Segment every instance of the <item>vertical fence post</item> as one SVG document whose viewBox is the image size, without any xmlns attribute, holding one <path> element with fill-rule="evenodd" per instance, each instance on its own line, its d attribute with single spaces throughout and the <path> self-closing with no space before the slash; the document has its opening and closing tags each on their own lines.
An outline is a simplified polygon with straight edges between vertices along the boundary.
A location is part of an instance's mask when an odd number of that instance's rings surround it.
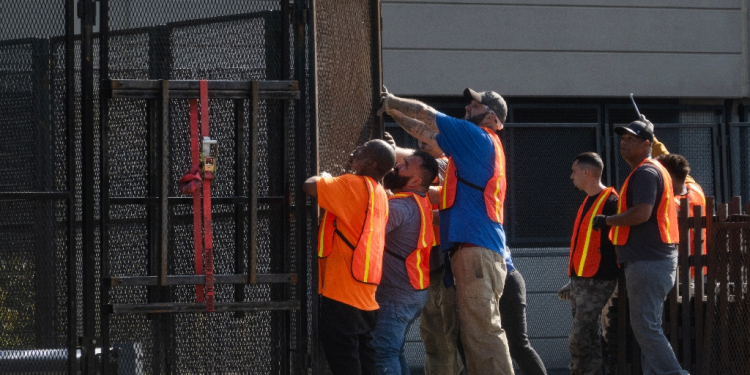
<svg viewBox="0 0 750 375">
<path fill-rule="evenodd" d="M 297 336 L 297 374 L 307 374 L 310 367 L 315 375 L 317 372 L 317 356 L 314 349 L 311 354 L 307 344 L 309 338 L 313 348 L 317 347 L 316 323 L 317 315 L 317 281 L 316 264 L 309 265 L 308 236 L 307 225 L 310 212 L 307 205 L 308 199 L 302 188 L 302 181 L 307 177 L 308 169 L 316 160 L 315 136 L 317 123 L 315 113 L 314 77 L 316 76 L 315 45 L 314 1 L 295 0 L 294 9 L 296 16 L 292 17 L 296 21 L 293 26 L 294 34 L 294 77 L 299 83 L 300 96 L 295 105 L 295 150 L 294 193 L 295 199 L 294 206 L 295 238 L 298 260 L 298 273 L 297 294 L 300 301 L 300 315 Z M 308 80 L 307 71 L 308 67 L 312 78 Z M 312 145 L 308 144 L 308 139 L 314 140 Z M 312 332 L 312 338 L 308 337 L 308 331 Z M 308 275 L 308 267 L 313 271 Z M 313 312 L 309 313 L 308 305 Z M 312 326 L 309 330 L 308 323 Z"/>
<path fill-rule="evenodd" d="M 66 172 L 67 188 L 69 195 L 67 202 L 67 275 L 67 366 L 68 374 L 76 374 L 78 370 L 78 363 L 76 358 L 78 310 L 77 297 L 78 292 L 77 285 L 77 253 L 75 196 L 76 176 L 75 160 L 76 155 L 75 148 L 75 86 L 75 0 L 66 0 L 65 11 L 65 122 L 67 168 Z"/>
<path fill-rule="evenodd" d="M 235 194 L 238 197 L 244 197 L 247 193 L 247 187 L 245 181 L 245 172 L 246 170 L 244 162 L 246 154 L 245 150 L 246 124 L 245 100 L 234 100 L 234 115 L 236 136 L 235 147 L 235 173 L 236 177 Z M 247 227 L 245 222 L 248 205 L 244 204 L 235 204 L 235 249 L 234 253 L 235 273 L 239 274 L 243 274 L 247 272 L 244 261 L 245 252 L 245 231 Z M 245 300 L 245 285 L 237 283 L 234 287 L 234 302 L 240 302 Z M 245 312 L 235 312 L 234 316 L 239 319 L 245 316 Z"/>
<path fill-rule="evenodd" d="M 375 114 L 380 106 L 380 95 L 383 83 L 382 76 L 382 59 L 381 36 L 381 11 L 380 0 L 370 0 L 370 26 L 371 33 L 370 37 L 371 47 L 371 81 L 373 85 L 373 90 L 372 111 L 373 121 L 372 138 L 378 138 L 382 139 L 384 135 L 383 117 Z"/>
<path fill-rule="evenodd" d="M 257 284 L 257 247 L 258 215 L 257 208 L 258 186 L 258 152 L 259 102 L 259 86 L 258 81 L 252 81 L 251 106 L 250 143 L 250 151 L 249 158 L 250 172 L 249 179 L 250 194 L 248 208 L 250 215 L 250 228 L 248 237 L 249 241 L 248 246 L 248 260 L 249 264 L 248 281 L 251 284 Z"/>
<path fill-rule="evenodd" d="M 690 306 L 690 233 L 688 224 L 689 206 L 688 199 L 684 197 L 680 200 L 679 221 L 679 252 L 678 256 L 679 264 L 678 270 L 679 280 L 677 283 L 681 300 L 681 332 L 675 330 L 671 332 L 673 347 L 679 359 L 680 347 L 673 344 L 679 342 L 678 338 L 680 333 L 682 337 L 682 368 L 690 372 L 691 370 L 691 343 Z M 671 313 L 670 325 L 674 328 L 678 326 L 677 311 Z M 670 297 L 670 301 L 674 300 L 674 305 L 676 305 L 676 295 Z"/>
<path fill-rule="evenodd" d="M 704 306 L 703 302 L 704 298 L 704 290 L 703 286 L 704 278 L 702 255 L 704 247 L 704 229 L 707 223 L 710 218 L 703 215 L 704 207 L 699 206 L 695 206 L 693 210 L 693 216 L 694 220 L 693 225 L 694 240 L 692 244 L 694 251 L 693 261 L 694 277 L 694 326 L 695 338 L 694 342 L 695 354 L 695 361 L 693 366 L 691 372 L 697 375 L 701 373 L 703 369 L 703 360 L 704 354 L 703 337 L 704 327 L 703 322 Z"/>
<path fill-rule="evenodd" d="M 713 348 L 712 342 L 716 303 L 716 296 L 715 292 L 716 282 L 716 263 L 717 249 L 715 245 L 716 240 L 716 236 L 713 229 L 714 223 L 718 218 L 713 215 L 714 197 L 706 197 L 706 241 L 707 245 L 706 264 L 706 305 L 705 326 L 703 340 L 703 357 L 701 370 L 703 374 L 710 374 L 709 370 Z"/>
<path fill-rule="evenodd" d="M 721 253 L 719 257 L 717 253 L 716 276 L 715 280 L 720 287 L 717 302 L 719 306 L 719 319 L 720 334 L 719 338 L 721 358 L 721 363 L 728 361 L 729 345 L 728 347 L 729 328 L 726 319 L 728 316 L 728 305 L 727 305 L 729 294 L 727 278 L 728 256 L 728 240 L 725 232 L 722 232 L 720 237 L 717 235 L 716 250 Z M 726 203 L 719 206 L 720 218 L 721 222 L 726 222 L 729 211 L 729 207 Z"/>
<path fill-rule="evenodd" d="M 97 156 L 95 152 L 96 146 L 94 116 L 95 99 L 94 94 L 94 73 L 93 28 L 96 15 L 96 6 L 93 0 L 83 0 L 78 3 L 81 20 L 81 121 L 82 199 L 82 220 L 81 224 L 83 260 L 83 336 L 82 349 L 83 374 L 93 374 L 97 373 L 95 351 L 98 344 L 96 337 L 96 254 L 96 234 L 97 226 L 96 219 L 95 160 Z"/>
</svg>

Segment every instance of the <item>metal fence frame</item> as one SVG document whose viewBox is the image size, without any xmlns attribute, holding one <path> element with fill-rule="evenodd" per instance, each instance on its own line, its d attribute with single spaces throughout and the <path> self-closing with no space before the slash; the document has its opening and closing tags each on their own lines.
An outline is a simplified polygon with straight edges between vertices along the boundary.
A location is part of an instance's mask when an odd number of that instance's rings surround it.
<svg viewBox="0 0 750 375">
<path fill-rule="evenodd" d="M 65 353 L 57 351 L 50 355 L 49 361 L 64 361 L 67 374 L 111 372 L 108 317 L 111 310 L 107 297 L 113 281 L 107 271 L 109 212 L 111 204 L 131 203 L 127 198 L 109 196 L 108 122 L 105 115 L 109 111 L 108 88 L 96 79 L 110 79 L 110 37 L 159 29 L 155 27 L 110 31 L 110 0 L 65 0 L 65 37 L 0 41 L 0 45 L 15 43 L 30 43 L 35 46 L 35 66 L 46 70 L 51 40 L 59 47 L 64 42 L 64 67 L 58 65 L 56 82 L 45 81 L 50 75 L 43 72 L 31 73 L 35 79 L 34 115 L 43 127 L 50 123 L 49 95 L 42 92 L 54 84 L 59 92 L 64 92 L 64 122 L 67 162 L 66 169 L 66 189 L 57 191 L 43 188 L 32 191 L 0 191 L 0 201 L 46 202 L 64 201 L 67 208 L 64 224 L 67 235 L 66 294 L 67 321 Z M 277 318 L 283 332 L 278 335 L 278 351 L 286 357 L 272 370 L 279 373 L 320 372 L 317 349 L 317 269 L 311 247 L 317 215 L 315 204 L 301 189 L 303 178 L 317 172 L 319 127 L 317 91 L 319 58 L 331 60 L 328 56 L 321 56 L 316 47 L 316 6 L 325 0 L 278 1 L 281 9 L 271 16 L 282 19 L 280 50 L 282 63 L 278 70 L 283 75 L 278 79 L 294 79 L 299 85 L 299 100 L 283 103 L 284 142 L 295 149 L 296 162 L 290 164 L 288 152 L 280 159 L 282 167 L 291 165 L 289 173 L 296 179 L 291 182 L 285 174 L 281 183 L 286 191 L 277 197 L 259 197 L 260 202 L 279 204 L 286 222 L 280 237 L 296 244 L 293 250 L 297 281 L 293 288 L 271 289 L 272 301 L 292 301 L 300 306 L 295 316 L 283 312 Z M 370 0 L 364 5 L 368 10 L 371 60 L 366 79 L 372 82 L 370 110 L 375 120 L 367 130 L 369 138 L 382 136 L 382 122 L 373 114 L 379 105 L 382 76 L 380 46 L 380 1 Z M 34 371 L 41 366 L 29 353 L 2 352 L 0 362 L 18 365 L 13 371 Z M 168 79 L 166 62 L 149 61 L 149 75 L 155 79 Z M 169 205 L 162 182 L 152 186 L 150 197 L 158 197 L 157 206 Z M 149 168 L 152 174 L 163 173 L 162 153 L 155 150 L 150 158 L 155 164 Z M 152 220 L 152 227 L 162 233 L 163 210 L 150 210 L 160 218 Z M 290 266 L 290 257 L 281 257 L 271 268 L 287 271 Z M 148 113 L 157 117 L 166 117 L 166 111 L 161 111 L 156 103 Z M 205 22 L 227 21 L 241 16 L 214 17 Z M 37 142 L 43 142 L 47 133 L 40 127 Z M 32 163 L 51 163 L 40 154 Z M 150 137 L 152 146 L 162 141 L 159 137 Z M 76 35 L 76 24 L 80 17 L 80 33 Z M 149 204 L 152 198 L 134 198 Z M 236 172 L 254 174 L 254 166 L 249 170 Z M 149 134 L 158 135 L 158 129 L 151 128 Z M 99 147 L 102 155 L 101 164 L 97 160 Z M 328 63 L 325 69 L 336 69 Z M 64 89 L 58 85 L 64 78 Z M 247 136 L 258 136 L 252 130 Z M 101 187 L 95 183 L 101 176 Z M 36 328 L 45 331 L 40 323 Z"/>
</svg>

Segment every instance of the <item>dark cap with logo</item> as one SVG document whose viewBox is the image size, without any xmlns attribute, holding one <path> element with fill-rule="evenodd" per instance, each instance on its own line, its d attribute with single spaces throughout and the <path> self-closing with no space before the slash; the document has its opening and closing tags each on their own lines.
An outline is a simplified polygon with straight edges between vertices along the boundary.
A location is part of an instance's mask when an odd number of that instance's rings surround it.
<svg viewBox="0 0 750 375">
<path fill-rule="evenodd" d="M 614 128 L 614 132 L 619 135 L 630 134 L 643 139 L 649 141 L 653 143 L 654 135 L 654 126 L 650 121 L 646 120 L 637 120 L 632 122 L 626 126 L 619 126 Z"/>
<path fill-rule="evenodd" d="M 475 100 L 480 103 L 489 107 L 493 111 L 502 124 L 505 122 L 507 114 L 507 106 L 505 100 L 498 94 L 492 91 L 477 92 L 467 87 L 464 91 L 464 97 L 468 100 Z"/>
</svg>

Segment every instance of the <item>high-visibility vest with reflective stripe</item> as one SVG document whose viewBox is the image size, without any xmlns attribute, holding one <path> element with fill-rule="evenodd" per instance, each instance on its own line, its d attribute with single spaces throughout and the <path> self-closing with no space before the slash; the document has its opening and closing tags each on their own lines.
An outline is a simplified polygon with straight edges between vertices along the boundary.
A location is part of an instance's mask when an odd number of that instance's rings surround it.
<svg viewBox="0 0 750 375">
<path fill-rule="evenodd" d="M 601 258 L 601 232 L 593 229 L 593 220 L 596 215 L 601 215 L 607 200 L 611 194 L 617 195 L 613 187 L 608 187 L 601 192 L 596 201 L 592 203 L 587 212 L 583 212 L 584 208 L 590 197 L 585 198 L 578 211 L 571 240 L 568 274 L 571 277 L 571 271 L 580 277 L 593 277 L 598 271 Z"/>
<path fill-rule="evenodd" d="M 367 188 L 368 200 L 362 231 L 355 245 L 337 229 L 337 219 L 335 215 L 329 212 L 325 212 L 320 223 L 318 241 L 318 258 L 324 258 L 330 255 L 334 246 L 346 246 L 353 251 L 352 266 L 352 275 L 355 280 L 365 283 L 378 285 L 382 275 L 382 260 L 385 242 L 385 229 L 388 213 L 387 196 L 383 188 L 371 177 L 363 176 Z M 341 241 L 333 241 L 336 235 Z"/>
<path fill-rule="evenodd" d="M 434 246 L 438 246 L 440 243 L 440 238 L 439 231 L 440 233 L 439 225 L 433 225 L 433 230 L 435 238 Z M 439 180 L 439 175 L 435 177 L 433 185 L 439 186 L 439 196 L 442 196 L 442 186 Z M 440 210 L 440 205 L 438 204 L 432 204 L 432 210 Z M 443 155 L 436 159 L 440 159 L 449 160 L 449 159 Z M 447 169 L 446 172 L 447 175 Z"/>
<path fill-rule="evenodd" d="M 495 154 L 493 171 L 493 175 L 488 181 L 483 189 L 460 178 L 451 157 L 447 167 L 440 199 L 439 209 L 444 210 L 452 207 L 455 201 L 458 180 L 460 180 L 468 186 L 483 192 L 487 215 L 492 221 L 503 224 L 504 220 L 504 202 L 506 190 L 505 159 L 504 150 L 499 138 L 492 130 L 482 127 L 491 138 L 494 148 Z"/>
<path fill-rule="evenodd" d="M 629 181 L 633 174 L 638 168 L 646 163 L 650 163 L 655 166 L 662 176 L 663 186 L 661 199 L 656 207 L 656 217 L 661 239 L 666 244 L 679 243 L 678 223 L 671 178 L 665 168 L 659 163 L 653 159 L 646 159 L 635 168 L 631 172 L 625 181 L 620 191 L 617 214 L 627 211 L 627 192 Z M 625 245 L 628 239 L 630 226 L 613 226 L 610 231 L 609 237 L 613 244 L 619 246 Z"/>
<path fill-rule="evenodd" d="M 688 199 L 688 207 L 689 205 L 688 217 L 694 217 L 694 206 L 701 206 L 701 211 L 702 215 L 705 215 L 705 209 L 706 205 L 704 193 L 699 185 L 695 183 L 686 182 L 687 194 L 679 196 L 675 196 L 675 202 L 679 215 L 680 205 L 680 200 L 685 197 Z M 694 229 L 690 227 L 690 243 L 691 255 L 695 255 L 695 250 L 693 246 L 695 236 Z M 706 230 L 705 227 L 702 231 L 704 240 L 702 246 L 702 254 L 706 254 L 707 247 L 706 238 Z M 694 271 L 692 268 L 690 273 L 694 275 Z"/>
<path fill-rule="evenodd" d="M 415 201 L 419 210 L 421 222 L 415 250 L 410 253 L 406 258 L 386 250 L 387 253 L 397 257 L 405 262 L 408 277 L 413 288 L 417 290 L 423 290 L 429 287 L 430 283 L 429 272 L 430 267 L 429 263 L 430 253 L 434 243 L 434 235 L 432 223 L 432 206 L 428 197 L 424 197 L 412 192 L 401 192 L 390 197 L 389 199 L 400 199 L 412 197 Z"/>
</svg>

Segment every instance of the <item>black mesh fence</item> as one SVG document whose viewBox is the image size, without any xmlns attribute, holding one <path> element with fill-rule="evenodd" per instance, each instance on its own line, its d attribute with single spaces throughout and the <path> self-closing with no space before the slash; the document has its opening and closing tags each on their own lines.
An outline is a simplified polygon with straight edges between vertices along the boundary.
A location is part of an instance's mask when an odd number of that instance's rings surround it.
<svg viewBox="0 0 750 375">
<path fill-rule="evenodd" d="M 730 159 L 732 182 L 731 180 L 732 195 L 737 196 L 750 197 L 750 123 L 735 123 L 730 125 L 730 146 L 731 152 Z"/>
<path fill-rule="evenodd" d="M 313 252 L 300 248 L 313 243 L 314 221 L 299 229 L 294 224 L 312 215 L 297 194 L 301 181 L 315 171 L 315 161 L 338 175 L 355 145 L 379 133 L 381 127 L 373 109 L 380 86 L 378 12 L 377 2 L 320 2 L 316 19 L 308 2 L 215 0 L 206 2 L 117 0 L 82 2 L 68 1 L 63 4 L 0 2 L 0 48 L 0 123 L 6 131 L 1 153 L 7 158 L 0 168 L 7 178 L 0 188 L 0 234 L 5 245 L 0 252 L 0 363 L 3 372 L 93 372 L 85 363 L 102 351 L 110 373 L 291 373 L 295 367 L 309 367 L 315 314 Z M 211 136 L 220 143 L 220 162 L 212 185 L 215 274 L 246 276 L 250 271 L 250 234 L 257 235 L 256 264 L 258 275 L 289 275 L 291 282 L 216 285 L 216 302 L 276 303 L 311 300 L 303 308 L 238 312 L 160 314 L 118 313 L 117 307 L 163 302 L 178 304 L 196 302 L 194 285 L 174 285 L 163 288 L 141 285 L 111 287 L 111 280 L 155 276 L 159 186 L 163 176 L 169 196 L 168 275 L 185 276 L 194 274 L 192 205 L 179 195 L 177 181 L 190 165 L 188 100 L 171 98 L 166 109 L 149 99 L 100 97 L 102 79 L 171 80 L 300 81 L 301 100 L 260 99 L 254 112 L 253 99 L 210 99 Z M 169 110 L 167 149 L 158 148 L 161 110 Z M 168 174 L 160 177 L 156 170 L 161 154 L 167 154 Z M 244 202 L 251 194 L 257 194 L 257 209 L 252 212 Z M 316 92 L 328 110 L 317 111 Z M 251 139 L 257 135 L 257 155 L 251 152 Z M 91 48 L 91 55 L 83 64 L 79 57 Z M 78 349 L 81 361 L 69 361 Z"/>
<path fill-rule="evenodd" d="M 204 3 L 157 2 L 139 10 L 139 17 L 132 17 L 132 3 L 124 0 L 110 4 L 109 77 L 120 79 L 146 79 L 273 80 L 290 79 L 290 74 L 285 41 L 288 37 L 280 3 L 268 1 L 245 2 L 223 1 Z M 238 128 L 238 123 L 250 124 L 253 116 L 249 100 L 209 99 L 210 136 L 219 142 L 221 155 L 211 188 L 213 199 L 248 196 L 251 181 L 256 185 L 259 202 L 257 228 L 250 228 L 248 206 L 237 204 L 213 204 L 212 210 L 215 274 L 247 274 L 249 264 L 243 244 L 248 244 L 251 229 L 257 231 L 257 271 L 264 274 L 296 272 L 294 243 L 287 240 L 290 228 L 284 213 L 290 209 L 283 198 L 290 189 L 294 163 L 289 156 L 295 153 L 289 135 L 293 118 L 288 102 L 263 100 L 259 103 L 257 129 Z M 183 313 L 155 318 L 145 314 L 112 315 L 110 323 L 110 345 L 136 360 L 121 362 L 118 368 L 133 367 L 129 371 L 192 373 L 288 373 L 292 364 L 289 352 L 296 349 L 292 339 L 296 329 L 289 311 L 258 311 L 242 313 Z M 159 130 L 149 119 L 150 102 L 138 99 L 112 99 L 107 124 L 109 198 L 137 198 L 147 196 L 158 178 L 144 173 L 155 163 L 153 145 L 147 140 Z M 143 276 L 151 274 L 148 267 L 152 249 L 148 235 L 154 223 L 147 204 L 112 204 L 109 212 L 107 260 L 110 276 Z M 178 180 L 190 166 L 190 144 L 188 100 L 171 99 L 169 103 L 169 175 L 167 181 L 170 197 L 179 197 Z M 169 260 L 168 273 L 173 276 L 194 274 L 193 208 L 190 201 L 170 205 Z M 247 301 L 279 301 L 295 297 L 292 284 L 277 285 L 259 284 L 246 286 L 216 285 L 216 302 Z M 111 288 L 109 303 L 114 305 L 153 302 L 148 286 Z M 162 300 L 177 303 L 196 302 L 196 286 L 180 285 L 169 287 Z M 240 137 L 238 131 L 258 133 L 258 155 L 254 161 L 247 151 L 237 160 L 237 148 L 249 150 L 249 137 Z M 249 181 L 248 172 L 252 164 L 257 170 L 257 180 Z"/>
<path fill-rule="evenodd" d="M 704 352 L 695 354 L 703 357 L 703 367 L 697 373 L 714 374 L 742 374 L 750 372 L 750 358 L 746 355 L 750 349 L 750 340 L 747 333 L 750 328 L 750 301 L 747 289 L 749 258 L 747 237 L 750 226 L 750 221 L 745 217 L 730 217 L 730 222 L 716 223 L 712 235 L 713 242 L 709 250 L 709 261 L 706 310 Z"/>
<path fill-rule="evenodd" d="M 52 48 L 49 37 L 64 34 L 65 4 L 51 3 L 33 7 L 18 2 L 1 2 L 0 7 L 0 21 L 3 25 L 0 35 L 0 122 L 5 138 L 0 147 L 0 154 L 4 158 L 0 171 L 6 177 L 0 187 L 0 239 L 3 244 L 0 254 L 0 366 L 3 372 L 20 372 L 43 371 L 47 373 L 63 373 L 67 370 L 71 343 L 69 297 L 70 288 L 67 263 L 71 249 L 70 204 L 67 181 L 68 167 L 67 153 L 69 145 L 64 121 L 58 121 L 52 113 L 65 102 L 55 101 L 51 93 L 50 70 L 62 51 Z"/>
</svg>

